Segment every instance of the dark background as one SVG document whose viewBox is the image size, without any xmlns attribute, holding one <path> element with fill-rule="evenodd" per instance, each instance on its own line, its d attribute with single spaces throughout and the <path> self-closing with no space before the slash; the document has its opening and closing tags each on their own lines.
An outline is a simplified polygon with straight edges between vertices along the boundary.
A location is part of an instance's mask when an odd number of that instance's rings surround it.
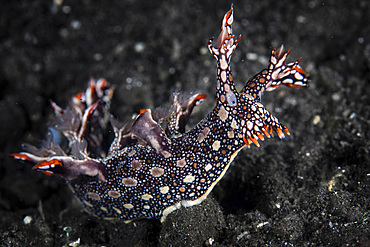
<svg viewBox="0 0 370 247">
<path fill-rule="evenodd" d="M 141 220 L 130 224 L 104 221 L 84 213 L 61 178 L 47 176 L 31 170 L 30 166 L 11 159 L 8 154 L 21 151 L 21 143 L 37 144 L 45 137 L 48 122 L 53 115 L 49 99 L 64 107 L 72 95 L 84 90 L 90 77 L 105 77 L 115 88 L 111 111 L 123 122 L 143 108 L 151 108 L 167 104 L 174 90 L 193 91 L 207 93 L 208 97 L 193 116 L 193 125 L 211 110 L 214 104 L 216 63 L 205 47 L 209 38 L 218 35 L 223 16 L 230 8 L 230 1 L 61 1 L 22 0 L 18 1 L 1 1 L 0 9 L 0 246 L 61 246 L 80 239 L 81 246 L 283 246 L 370 246 L 369 227 L 369 182 L 370 178 L 369 137 L 370 20 L 369 1 L 304 1 L 234 1 L 234 34 L 242 34 L 242 39 L 232 59 L 233 76 L 238 88 L 242 88 L 244 82 L 267 65 L 271 49 L 282 44 L 292 49 L 289 62 L 302 57 L 301 65 L 311 77 L 310 88 L 296 89 L 282 88 L 264 95 L 263 103 L 293 133 L 285 139 L 272 138 L 260 143 L 262 148 L 253 147 L 243 150 L 207 200 L 198 206 L 174 211 L 162 225 L 157 220 Z M 31 224 L 24 223 L 25 216 L 32 216 Z"/>
</svg>

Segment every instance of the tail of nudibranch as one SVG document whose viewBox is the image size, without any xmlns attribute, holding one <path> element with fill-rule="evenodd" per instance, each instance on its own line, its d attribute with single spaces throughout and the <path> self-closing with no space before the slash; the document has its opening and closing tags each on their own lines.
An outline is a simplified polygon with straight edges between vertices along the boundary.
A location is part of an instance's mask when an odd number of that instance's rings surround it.
<svg viewBox="0 0 370 247">
<path fill-rule="evenodd" d="M 97 81 L 91 79 L 88 88 L 85 93 L 80 93 L 73 97 L 70 106 L 64 110 L 55 103 L 51 102 L 52 107 L 56 115 L 52 123 L 51 128 L 62 133 L 67 139 L 69 143 L 69 151 L 65 152 L 58 144 L 54 142 L 52 132 L 48 134 L 49 138 L 43 144 L 41 148 L 37 148 L 28 144 L 24 146 L 27 152 L 26 152 L 11 155 L 18 159 L 29 161 L 37 164 L 32 168 L 42 172 L 48 175 L 57 174 L 68 180 L 73 179 L 81 175 L 97 176 L 100 181 L 105 181 L 105 171 L 101 162 L 97 159 L 91 157 L 101 158 L 104 154 L 103 141 L 103 135 L 108 121 L 110 102 L 113 94 L 113 90 L 109 84 L 104 78 Z"/>
</svg>

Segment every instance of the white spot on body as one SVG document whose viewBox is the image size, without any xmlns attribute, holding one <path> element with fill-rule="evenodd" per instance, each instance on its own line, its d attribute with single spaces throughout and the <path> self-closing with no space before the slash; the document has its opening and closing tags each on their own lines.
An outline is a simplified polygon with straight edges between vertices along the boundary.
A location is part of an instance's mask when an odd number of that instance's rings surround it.
<svg viewBox="0 0 370 247">
<path fill-rule="evenodd" d="M 226 71 L 223 70 L 220 75 L 221 79 L 222 82 L 226 82 L 227 78 L 227 74 Z"/>
<path fill-rule="evenodd" d="M 212 148 L 214 151 L 218 151 L 220 147 L 220 141 L 216 140 L 218 141 L 214 141 L 213 145 L 212 143 Z"/>
<path fill-rule="evenodd" d="M 220 117 L 221 121 L 225 121 L 227 119 L 228 115 L 228 113 L 223 106 L 221 106 L 218 112 L 218 116 Z"/>
<path fill-rule="evenodd" d="M 224 87 L 225 92 L 230 92 L 231 90 L 230 91 L 230 86 L 227 84 L 225 84 Z M 225 73 L 225 78 L 226 76 L 226 71 Z M 226 78 L 225 81 L 226 83 Z"/>
<path fill-rule="evenodd" d="M 228 25 L 232 25 L 233 21 L 233 15 L 230 15 L 228 19 L 227 20 Z"/>
<path fill-rule="evenodd" d="M 150 170 L 151 174 L 155 177 L 159 177 L 163 175 L 164 174 L 164 170 L 163 168 L 155 167 Z"/>
<path fill-rule="evenodd" d="M 277 62 L 276 58 L 273 56 L 271 56 L 271 60 L 270 58 L 271 63 L 275 65 Z"/>
<path fill-rule="evenodd" d="M 170 152 L 166 151 L 162 151 L 161 154 L 166 158 L 170 158 L 172 155 Z"/>
<path fill-rule="evenodd" d="M 253 127 L 253 123 L 251 121 L 247 121 L 247 127 L 250 131 Z"/>
<path fill-rule="evenodd" d="M 108 213 L 108 209 L 106 207 L 102 206 L 101 205 L 100 209 L 105 212 Z"/>
<path fill-rule="evenodd" d="M 134 206 L 130 203 L 122 205 L 127 209 L 132 209 Z"/>
<path fill-rule="evenodd" d="M 184 183 L 190 183 L 194 181 L 195 180 L 195 176 L 191 175 L 187 175 L 183 180 Z"/>
<path fill-rule="evenodd" d="M 302 80 L 304 78 L 300 73 L 296 72 L 294 75 L 295 79 L 300 80 Z"/>
<path fill-rule="evenodd" d="M 164 187 L 160 187 L 160 191 L 163 195 L 164 194 L 168 193 L 169 189 L 169 186 L 162 186 Z"/>
<path fill-rule="evenodd" d="M 184 157 L 183 159 L 178 160 L 176 163 L 178 167 L 184 167 L 186 165 L 186 161 Z"/>
<path fill-rule="evenodd" d="M 236 121 L 234 120 L 236 119 L 233 119 L 231 125 L 232 128 L 234 129 L 238 129 L 238 125 Z"/>
<path fill-rule="evenodd" d="M 229 130 L 227 133 L 228 137 L 230 138 L 234 138 L 234 131 L 233 130 Z"/>
<path fill-rule="evenodd" d="M 220 67 L 222 70 L 226 70 L 228 68 L 228 64 L 226 59 L 225 56 L 223 56 L 221 57 L 219 63 L 220 61 Z"/>
<path fill-rule="evenodd" d="M 130 178 L 124 178 L 123 177 L 122 182 L 125 186 L 133 187 L 131 186 L 136 186 L 138 182 L 136 179 Z"/>
<path fill-rule="evenodd" d="M 92 192 L 88 192 L 88 196 L 92 199 L 97 200 L 101 200 L 101 198 L 99 194 Z"/>
<path fill-rule="evenodd" d="M 136 160 L 134 160 L 131 162 L 131 166 L 135 169 L 137 170 L 141 169 L 142 165 L 140 161 Z"/>
<path fill-rule="evenodd" d="M 119 209 L 115 207 L 112 207 L 114 211 L 115 210 L 118 214 L 122 214 L 122 211 Z"/>
<path fill-rule="evenodd" d="M 279 74 L 281 70 L 280 68 L 276 69 L 271 75 L 272 79 L 275 80 L 279 79 Z"/>
<path fill-rule="evenodd" d="M 108 194 L 110 197 L 117 198 L 121 196 L 121 195 L 118 191 L 112 190 L 111 189 L 108 193 Z"/>
<path fill-rule="evenodd" d="M 210 132 L 210 128 L 209 127 L 205 127 L 207 128 L 204 128 L 200 134 L 199 133 L 198 140 L 200 143 L 203 142 L 203 141 L 207 136 Z M 185 163 L 185 160 L 184 161 Z"/>
<path fill-rule="evenodd" d="M 153 196 L 149 194 L 143 194 L 141 198 L 144 200 L 148 200 L 147 201 L 153 198 Z"/>
<path fill-rule="evenodd" d="M 212 165 L 210 163 L 205 166 L 205 171 L 209 171 L 212 167 Z"/>
<path fill-rule="evenodd" d="M 284 84 L 292 84 L 293 82 L 293 80 L 289 78 L 284 80 L 281 82 Z"/>
<path fill-rule="evenodd" d="M 83 202 L 86 206 L 91 207 L 93 207 L 93 205 L 87 201 L 85 200 L 83 200 Z"/>
</svg>

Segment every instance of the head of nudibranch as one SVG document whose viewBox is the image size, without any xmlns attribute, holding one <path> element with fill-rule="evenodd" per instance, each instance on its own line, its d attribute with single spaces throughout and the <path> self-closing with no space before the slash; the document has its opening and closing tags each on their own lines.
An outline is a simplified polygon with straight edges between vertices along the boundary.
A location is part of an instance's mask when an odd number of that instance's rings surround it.
<svg viewBox="0 0 370 247">
<path fill-rule="evenodd" d="M 258 146 L 258 139 L 264 140 L 264 135 L 269 138 L 275 130 L 280 138 L 284 138 L 284 132 L 289 134 L 288 129 L 283 125 L 270 113 L 266 109 L 260 102 L 263 91 L 271 91 L 280 85 L 284 85 L 290 87 L 297 87 L 308 86 L 308 80 L 307 75 L 299 65 L 300 60 L 293 63 L 286 64 L 285 61 L 290 51 L 284 52 L 283 46 L 276 50 L 272 50 L 269 67 L 257 74 L 248 81 L 242 90 L 237 91 L 233 79 L 230 68 L 230 62 L 231 56 L 241 38 L 241 35 L 235 41 L 232 33 L 233 13 L 233 6 L 225 16 L 222 23 L 220 34 L 214 47 L 212 38 L 208 43 L 208 47 L 210 51 L 215 57 L 218 63 L 217 80 L 216 109 L 221 122 L 227 122 L 235 129 L 241 129 L 244 142 L 248 147 L 251 142 Z"/>
</svg>

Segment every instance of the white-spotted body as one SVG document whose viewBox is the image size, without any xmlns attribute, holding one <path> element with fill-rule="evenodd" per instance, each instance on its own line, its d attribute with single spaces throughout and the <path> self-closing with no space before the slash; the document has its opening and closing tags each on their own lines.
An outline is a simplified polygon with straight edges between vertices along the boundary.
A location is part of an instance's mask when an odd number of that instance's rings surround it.
<svg viewBox="0 0 370 247">
<path fill-rule="evenodd" d="M 298 65 L 299 61 L 289 64 L 284 64 L 289 51 L 285 54 L 282 47 L 272 52 L 269 68 L 260 72 L 250 80 L 240 92 L 236 90 L 230 68 L 230 58 L 240 39 L 235 40 L 232 34 L 233 8 L 225 14 L 220 33 L 214 48 L 212 38 L 207 45 L 217 61 L 216 107 L 192 129 L 186 132 L 185 127 L 193 108 L 206 98 L 204 94 L 181 96 L 176 93 L 170 109 L 143 110 L 134 121 L 120 128 L 114 119 L 110 119 L 115 132 L 115 138 L 106 158 L 101 157 L 101 131 L 105 126 L 106 117 L 113 91 L 105 80 L 96 82 L 92 80 L 86 93 L 73 98 L 72 106 L 64 111 L 54 103 L 52 105 L 58 118 L 52 127 L 63 132 L 69 141 L 71 150 L 68 155 L 50 139 L 43 148 L 38 149 L 28 146 L 29 153 L 12 154 L 16 158 L 37 163 L 34 168 L 49 175 L 58 174 L 67 179 L 71 188 L 89 212 L 107 219 L 121 219 L 127 222 L 141 218 L 155 218 L 164 220 L 168 214 L 182 206 L 191 206 L 201 203 L 224 175 L 233 159 L 242 148 L 253 143 L 259 147 L 258 141 L 271 136 L 274 130 L 281 139 L 290 132 L 260 103 L 262 92 L 272 90 L 281 84 L 289 86 L 307 86 L 307 76 Z M 162 128 L 162 123 L 167 123 L 166 128 Z"/>
</svg>

